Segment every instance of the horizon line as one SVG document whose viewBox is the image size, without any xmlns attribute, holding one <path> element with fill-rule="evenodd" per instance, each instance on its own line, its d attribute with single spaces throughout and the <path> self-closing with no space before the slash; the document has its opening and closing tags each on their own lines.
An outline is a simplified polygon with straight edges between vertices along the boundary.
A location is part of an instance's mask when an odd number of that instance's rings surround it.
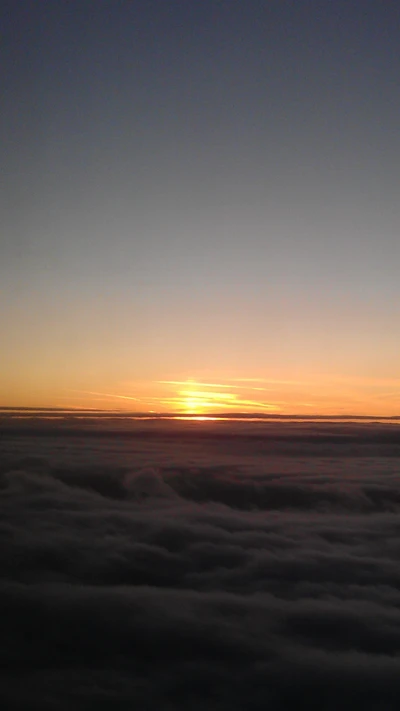
<svg viewBox="0 0 400 711">
<path fill-rule="evenodd" d="M 5 414 L 14 412 L 43 413 L 52 412 L 59 413 L 97 415 L 125 417 L 133 417 L 151 419 L 169 419 L 173 418 L 190 419 L 197 417 L 208 419 L 235 419 L 239 418 L 248 419 L 254 418 L 263 419 L 298 419 L 309 420 L 317 418 L 322 419 L 366 419 L 377 418 L 383 420 L 400 419 L 400 414 L 392 415 L 382 415 L 374 413 L 366 414 L 354 414 L 332 413 L 328 414 L 310 413 L 306 414 L 292 413 L 280 413 L 268 411 L 244 412 L 240 411 L 232 412 L 205 412 L 201 413 L 195 412 L 170 412 L 148 411 L 131 411 L 119 409 L 91 408 L 72 408 L 57 406 L 50 407 L 20 406 L 0 406 L 0 412 Z"/>
</svg>

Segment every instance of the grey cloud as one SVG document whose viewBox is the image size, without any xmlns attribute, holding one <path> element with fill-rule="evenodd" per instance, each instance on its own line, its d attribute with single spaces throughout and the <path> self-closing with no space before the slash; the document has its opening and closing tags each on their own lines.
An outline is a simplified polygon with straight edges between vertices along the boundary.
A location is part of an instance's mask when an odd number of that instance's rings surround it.
<svg viewBox="0 0 400 711">
<path fill-rule="evenodd" d="M 300 698 L 309 708 L 396 709 L 400 699 L 400 538 L 399 513 L 400 489 L 396 459 L 363 458 L 358 468 L 340 457 L 328 465 L 328 457 L 312 468 L 309 460 L 298 461 L 296 473 L 283 461 L 254 458 L 250 467 L 251 442 L 247 458 L 235 465 L 221 463 L 205 439 L 202 464 L 165 462 L 162 466 L 134 466 L 135 458 L 121 465 L 103 458 L 103 448 L 92 462 L 62 459 L 25 456 L 22 445 L 0 461 L 1 565 L 0 601 L 3 623 L 1 650 L 2 693 L 6 708 L 83 709 L 95 704 L 99 708 L 157 707 L 172 709 L 284 709 L 297 707 Z M 155 437 L 154 448 L 164 451 L 165 443 Z"/>
</svg>

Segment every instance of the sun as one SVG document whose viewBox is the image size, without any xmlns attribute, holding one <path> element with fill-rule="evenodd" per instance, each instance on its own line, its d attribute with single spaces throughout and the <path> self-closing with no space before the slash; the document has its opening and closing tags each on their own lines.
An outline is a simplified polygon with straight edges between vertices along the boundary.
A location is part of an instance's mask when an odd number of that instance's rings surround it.
<svg viewBox="0 0 400 711">
<path fill-rule="evenodd" d="M 191 395 L 185 396 L 182 403 L 184 411 L 188 414 L 200 414 L 204 411 L 201 405 L 201 399 Z"/>
<path fill-rule="evenodd" d="M 192 391 L 181 391 L 182 396 L 181 407 L 185 414 L 201 415 L 206 413 L 213 407 L 215 407 L 215 403 L 208 398 L 207 393 L 198 392 L 190 390 Z"/>
<path fill-rule="evenodd" d="M 184 391 L 180 393 L 182 396 L 180 411 L 180 415 L 176 415 L 176 419 L 181 419 L 202 422 L 212 420 L 216 420 L 217 418 L 210 415 L 210 410 L 215 404 L 214 402 L 210 402 L 206 395 L 199 392 L 193 392 L 185 393 Z"/>
<path fill-rule="evenodd" d="M 187 387 L 179 392 L 180 400 L 180 409 L 183 414 L 188 415 L 194 415 L 198 416 L 203 415 L 212 408 L 215 404 L 210 397 L 209 393 L 202 391 L 197 388 L 197 383 L 193 381 L 187 381 Z"/>
<path fill-rule="evenodd" d="M 213 391 L 209 388 L 221 387 L 217 385 L 205 383 L 199 383 L 195 381 L 188 381 L 184 383 L 185 388 L 179 391 L 177 401 L 179 409 L 182 415 L 207 416 L 213 412 L 226 409 L 226 407 L 232 407 L 236 400 L 236 396 L 230 392 Z M 226 386 L 222 385 L 222 388 Z"/>
<path fill-rule="evenodd" d="M 219 418 L 225 413 L 277 412 L 281 411 L 280 403 L 263 401 L 249 397 L 246 391 L 244 398 L 240 392 L 244 387 L 236 384 L 207 382 L 200 382 L 193 380 L 164 380 L 159 383 L 182 386 L 179 390 L 174 390 L 173 396 L 163 401 L 173 405 L 173 411 L 177 417 L 185 418 Z M 255 387 L 250 389 L 264 390 L 264 388 Z"/>
</svg>

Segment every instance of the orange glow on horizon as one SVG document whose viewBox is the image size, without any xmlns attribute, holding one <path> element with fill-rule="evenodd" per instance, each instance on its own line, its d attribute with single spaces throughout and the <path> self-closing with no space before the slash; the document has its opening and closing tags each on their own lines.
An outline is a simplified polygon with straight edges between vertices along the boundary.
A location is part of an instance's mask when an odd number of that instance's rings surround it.
<svg viewBox="0 0 400 711">
<path fill-rule="evenodd" d="M 71 388 L 60 388 L 57 381 L 37 384 L 36 389 L 23 387 L 22 383 L 13 388 L 10 381 L 0 394 L 0 406 L 21 408 L 28 407 L 44 408 L 49 407 L 144 413 L 199 417 L 211 417 L 230 413 L 300 415 L 351 415 L 391 417 L 400 415 L 400 380 L 396 378 L 346 376 L 305 373 L 303 380 L 297 372 L 294 377 L 289 377 L 292 373 L 278 373 L 277 377 L 241 378 L 236 377 L 163 380 L 144 380 L 113 382 L 109 380 L 102 385 L 99 379 L 88 380 L 87 389 L 80 389 L 75 382 Z"/>
<path fill-rule="evenodd" d="M 168 382 L 164 381 L 164 385 L 187 384 L 187 388 L 179 390 L 176 396 L 163 400 L 164 405 L 168 403 L 172 406 L 173 410 L 188 415 L 201 416 L 213 411 L 224 412 L 234 411 L 235 412 L 261 410 L 269 412 L 277 412 L 281 409 L 275 404 L 267 403 L 254 400 L 242 399 L 235 393 L 229 392 L 229 384 L 203 383 L 191 380 L 189 381 L 178 381 Z M 213 391 L 214 388 L 225 389 L 224 391 Z"/>
<path fill-rule="evenodd" d="M 174 420 L 189 421 L 204 422 L 213 421 L 217 421 L 221 419 L 221 418 L 208 415 L 201 416 L 191 415 L 177 415 L 173 417 Z"/>
<path fill-rule="evenodd" d="M 176 399 L 176 406 L 180 412 L 197 417 L 204 416 L 205 413 L 214 407 L 223 406 L 224 400 L 230 400 L 233 396 L 228 393 L 224 394 L 206 391 L 197 389 L 197 382 L 189 381 L 187 387 L 191 389 L 180 390 L 177 398 Z"/>
</svg>

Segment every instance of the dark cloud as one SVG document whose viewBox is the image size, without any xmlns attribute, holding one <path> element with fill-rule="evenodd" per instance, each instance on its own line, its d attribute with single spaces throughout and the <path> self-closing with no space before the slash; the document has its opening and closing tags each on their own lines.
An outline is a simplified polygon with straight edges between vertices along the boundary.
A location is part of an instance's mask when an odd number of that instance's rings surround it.
<svg viewBox="0 0 400 711">
<path fill-rule="evenodd" d="M 195 709 L 288 709 L 303 704 L 318 709 L 398 709 L 400 699 L 400 484 L 398 459 L 379 457 L 380 442 L 370 458 L 332 456 L 332 443 L 325 443 L 325 458 L 264 457 L 252 454 L 252 439 L 242 440 L 243 457 L 232 463 L 225 455 L 216 455 L 216 439 L 203 438 L 201 462 L 197 449 L 172 451 L 171 444 L 155 433 L 151 445 L 162 464 L 145 466 L 146 452 L 129 455 L 130 441 L 125 446 L 125 459 L 116 456 L 114 438 L 87 454 L 83 438 L 74 449 L 74 440 L 64 436 L 62 450 L 51 440 L 45 457 L 37 438 L 4 439 L 0 471 L 0 521 L 1 695 L 6 709 L 132 708 Z"/>
</svg>

